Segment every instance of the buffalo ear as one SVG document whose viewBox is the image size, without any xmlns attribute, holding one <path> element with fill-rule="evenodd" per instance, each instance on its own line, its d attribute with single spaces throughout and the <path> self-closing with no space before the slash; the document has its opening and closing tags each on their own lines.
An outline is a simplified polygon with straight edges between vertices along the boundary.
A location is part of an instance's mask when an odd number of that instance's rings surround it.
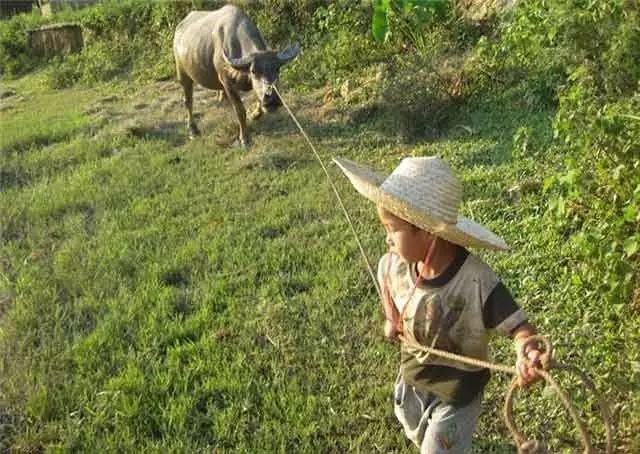
<svg viewBox="0 0 640 454">
<path fill-rule="evenodd" d="M 284 64 L 296 57 L 300 50 L 300 46 L 299 43 L 296 43 L 278 52 L 277 57 L 280 63 L 280 64 Z"/>
<path fill-rule="evenodd" d="M 251 65 L 253 60 L 253 56 L 246 56 L 238 58 L 229 58 L 226 52 L 227 51 L 223 51 L 223 55 L 225 62 L 237 70 L 244 71 L 248 71 Z"/>
</svg>

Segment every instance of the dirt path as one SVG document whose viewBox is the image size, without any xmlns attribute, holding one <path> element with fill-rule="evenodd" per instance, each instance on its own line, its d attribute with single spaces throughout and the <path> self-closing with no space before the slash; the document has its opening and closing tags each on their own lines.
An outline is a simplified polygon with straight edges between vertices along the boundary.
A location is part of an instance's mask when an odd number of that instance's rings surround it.
<svg viewBox="0 0 640 454">
<path fill-rule="evenodd" d="M 85 113 L 93 117 L 96 134 L 112 134 L 116 133 L 129 134 L 142 138 L 146 137 L 168 139 L 176 145 L 183 144 L 187 141 L 186 112 L 184 105 L 182 89 L 176 81 L 163 81 L 134 88 L 128 93 L 106 96 L 86 108 Z M 197 87 L 194 92 L 194 113 L 203 137 L 194 140 L 211 140 L 219 146 L 232 146 L 237 134 L 236 117 L 227 101 L 217 101 L 217 91 Z M 257 121 L 248 120 L 254 145 L 264 142 L 265 138 L 299 133 L 289 118 L 285 110 L 281 108 L 275 113 L 262 115 Z M 304 96 L 285 92 L 286 100 L 291 107 L 303 117 L 307 117 L 314 122 L 327 120 L 329 110 L 324 106 L 321 92 Z M 249 118 L 256 106 L 256 101 L 253 93 L 244 93 L 243 100 Z"/>
</svg>

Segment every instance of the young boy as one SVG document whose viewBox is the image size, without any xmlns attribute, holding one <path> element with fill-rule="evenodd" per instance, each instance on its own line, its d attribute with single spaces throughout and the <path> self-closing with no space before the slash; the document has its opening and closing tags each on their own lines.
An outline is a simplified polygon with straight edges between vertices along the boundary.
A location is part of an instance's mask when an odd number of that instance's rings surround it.
<svg viewBox="0 0 640 454">
<path fill-rule="evenodd" d="M 457 215 L 463 189 L 447 163 L 436 157 L 404 158 L 397 168 L 386 178 L 354 162 L 344 159 L 334 160 L 361 194 L 376 203 L 379 218 L 386 231 L 386 242 L 390 251 L 379 260 L 378 280 L 383 291 L 386 317 L 384 334 L 392 339 L 402 335 L 400 370 L 394 388 L 394 411 L 409 438 L 419 447 L 421 453 L 462 453 L 469 449 L 479 413 L 484 388 L 490 377 L 490 371 L 427 353 L 415 346 L 422 345 L 482 360 L 488 360 L 488 332 L 493 330 L 513 338 L 518 354 L 516 365 L 521 387 L 540 379 L 534 370 L 541 356 L 536 344 L 525 345 L 526 359 L 521 356 L 521 343 L 537 332 L 490 267 L 465 248 L 470 247 L 504 250 L 508 248 L 504 240 L 479 224 Z"/>
</svg>

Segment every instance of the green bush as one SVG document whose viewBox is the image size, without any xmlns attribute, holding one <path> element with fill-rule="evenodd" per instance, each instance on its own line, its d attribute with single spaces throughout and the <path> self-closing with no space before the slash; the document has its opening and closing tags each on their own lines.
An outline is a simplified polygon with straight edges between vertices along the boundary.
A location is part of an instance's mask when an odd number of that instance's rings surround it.
<svg viewBox="0 0 640 454">
<path fill-rule="evenodd" d="M 375 0 L 372 22 L 372 32 L 376 40 L 380 41 L 391 40 L 398 40 L 410 43 L 416 47 L 420 47 L 422 43 L 422 37 L 432 24 L 440 22 L 450 13 L 450 5 L 448 0 Z"/>
<path fill-rule="evenodd" d="M 42 21 L 40 17 L 34 14 L 30 15 L 26 14 L 19 14 L 6 21 L 0 21 L 0 76 L 7 77 L 15 77 L 23 74 L 35 68 L 40 61 L 29 53 L 28 46 L 28 42 L 27 31 L 38 26 Z"/>
<path fill-rule="evenodd" d="M 478 38 L 474 30 L 475 26 L 458 17 L 445 0 L 430 2 L 404 2 L 408 4 L 425 3 L 426 12 L 416 6 L 409 8 L 401 8 L 400 2 L 390 2 L 392 7 L 388 12 L 388 30 L 385 34 L 385 43 L 377 45 L 386 48 L 391 63 L 385 65 L 386 70 L 380 80 L 378 95 L 365 118 L 369 118 L 372 113 L 381 130 L 406 142 L 437 137 L 447 121 L 463 101 L 465 94 L 462 84 L 463 78 L 463 56 Z"/>
<path fill-rule="evenodd" d="M 381 83 L 380 94 L 374 109 L 375 116 L 374 121 L 379 124 L 380 130 L 403 141 L 412 141 L 437 137 L 440 131 L 458 104 L 460 100 L 449 93 L 447 83 L 434 68 L 434 63 L 429 56 L 425 56 L 418 54 L 407 54 L 394 60 L 394 64 L 387 67 L 387 73 Z"/>
<path fill-rule="evenodd" d="M 138 78 L 153 79 L 169 77 L 174 71 L 171 44 L 175 27 L 190 10 L 218 6 L 221 2 L 200 1 L 186 2 L 160 2 L 126 0 L 122 1 L 106 1 L 82 10 L 64 10 L 51 19 L 32 15 L 18 15 L 0 24 L 0 62 L 4 74 L 11 76 L 21 75 L 44 64 L 47 60 L 30 57 L 27 45 L 26 30 L 52 21 L 72 21 L 82 25 L 85 47 L 79 54 L 55 57 L 47 69 L 50 85 L 54 87 L 67 87 L 78 82 L 90 84 L 95 82 L 109 80 L 114 77 L 129 75 Z"/>
<path fill-rule="evenodd" d="M 554 121 L 555 151 L 564 157 L 565 167 L 546 181 L 546 190 L 550 198 L 549 213 L 574 247 L 577 269 L 573 278 L 583 283 L 586 292 L 596 292 L 612 304 L 630 301 L 637 283 L 640 236 L 638 225 L 640 218 L 640 187 L 637 176 L 640 169 L 640 105 L 639 83 L 640 75 L 640 9 L 636 3 L 615 1 L 589 2 L 574 0 L 559 2 L 538 0 L 520 3 L 501 24 L 495 37 L 482 39 L 468 68 L 473 72 L 472 88 L 479 96 L 515 89 L 527 104 L 558 105 L 558 110 Z"/>
<path fill-rule="evenodd" d="M 372 65 L 388 60 L 391 56 L 389 47 L 377 45 L 373 40 L 369 28 L 371 13 L 370 6 L 342 0 L 321 6 L 314 10 L 310 22 L 306 28 L 300 31 L 303 45 L 303 54 L 283 71 L 287 78 L 294 86 L 303 86 L 310 88 L 323 86 L 327 84 L 338 84 L 347 78 L 357 77 L 366 73 Z"/>
<path fill-rule="evenodd" d="M 196 0 L 189 2 L 163 2 L 124 0 L 103 2 L 82 10 L 69 10 L 57 15 L 56 19 L 80 23 L 83 29 L 85 47 L 80 54 L 55 58 L 47 70 L 50 85 L 54 87 L 67 87 L 79 82 L 89 84 L 117 77 L 130 77 L 144 80 L 169 78 L 175 73 L 171 45 L 175 28 L 188 12 L 195 9 L 215 9 L 227 2 L 207 0 Z M 318 71 L 317 65 L 300 64 L 292 71 L 294 82 L 307 81 L 319 83 L 366 66 L 369 61 L 382 58 L 372 44 L 368 35 L 370 8 L 365 5 L 346 1 L 329 3 L 318 0 L 271 0 L 264 2 L 236 1 L 258 25 L 268 45 L 277 48 L 296 41 L 301 43 L 312 62 L 325 57 L 328 63 Z M 0 62 L 9 68 L 10 74 L 21 74 L 34 68 L 43 62 L 28 61 L 24 20 L 12 19 L 7 26 L 0 27 Z M 34 16 L 41 24 L 47 20 Z M 19 40 L 14 37 L 17 33 L 22 33 Z"/>
<path fill-rule="evenodd" d="M 292 41 L 307 42 L 313 30 L 316 9 L 326 6 L 328 2 L 321 0 L 263 0 L 259 2 L 237 2 L 252 19 L 258 27 L 267 44 L 273 47 L 284 45 Z"/>
<path fill-rule="evenodd" d="M 615 2 L 599 2 L 582 8 L 575 16 L 583 18 L 581 23 L 573 26 L 574 32 L 564 34 L 574 40 L 568 48 L 584 58 L 581 65 L 573 67 L 564 87 L 560 92 L 560 108 L 556 117 L 554 127 L 561 152 L 566 156 L 566 170 L 550 187 L 556 191 L 557 197 L 553 200 L 556 216 L 563 227 L 575 232 L 573 236 L 577 254 L 584 264 L 577 273 L 585 283 L 585 288 L 592 289 L 604 295 L 613 304 L 630 301 L 638 278 L 638 264 L 640 245 L 640 183 L 638 176 L 640 168 L 640 86 L 638 82 L 640 73 L 640 40 L 637 33 L 640 28 L 640 10 L 635 6 L 623 7 Z"/>
<path fill-rule="evenodd" d="M 546 181 L 551 195 L 550 214 L 556 218 L 560 228 L 568 232 L 582 264 L 575 271 L 586 289 L 596 291 L 614 304 L 630 301 L 636 284 L 640 246 L 640 182 L 638 178 L 640 171 L 640 117 L 633 114 L 640 111 L 640 94 L 638 90 L 631 96 L 610 101 L 603 98 L 596 87 L 596 81 L 587 67 L 578 68 L 571 76 L 571 85 L 561 94 L 559 111 L 555 120 L 555 132 L 559 140 L 559 151 L 566 155 L 566 170 Z"/>
</svg>

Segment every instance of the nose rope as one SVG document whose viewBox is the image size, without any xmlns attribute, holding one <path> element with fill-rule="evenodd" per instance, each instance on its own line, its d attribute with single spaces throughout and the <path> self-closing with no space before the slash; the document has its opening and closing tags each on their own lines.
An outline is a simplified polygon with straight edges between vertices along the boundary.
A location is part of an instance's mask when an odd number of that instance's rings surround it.
<svg viewBox="0 0 640 454">
<path fill-rule="evenodd" d="M 382 292 L 372 267 L 362 245 L 349 214 L 337 189 L 328 171 L 315 147 L 282 96 L 275 85 L 272 86 L 276 92 L 285 108 L 295 123 L 310 147 L 319 163 L 327 178 L 327 180 L 337 199 L 357 243 L 358 247 L 366 265 L 367 269 L 374 284 L 380 299 L 383 298 Z"/>
<path fill-rule="evenodd" d="M 591 443 L 590 437 L 577 411 L 567 396 L 548 371 L 553 368 L 574 372 L 595 397 L 605 427 L 606 437 L 606 454 L 613 454 L 613 438 L 611 422 L 611 413 L 605 400 L 585 373 L 579 369 L 556 362 L 553 356 L 553 350 L 550 342 L 545 336 L 535 335 L 524 340 L 520 346 L 519 354 L 525 359 L 530 367 L 536 365 L 530 363 L 524 353 L 525 347 L 532 342 L 544 345 L 544 353 L 540 362 L 541 368 L 536 367 L 537 372 L 558 395 L 562 404 L 569 413 L 576 424 L 584 449 L 583 454 L 595 454 L 596 452 Z M 454 361 L 473 366 L 516 375 L 513 379 L 508 389 L 503 410 L 503 415 L 507 426 L 518 448 L 518 454 L 532 454 L 544 452 L 536 440 L 526 440 L 516 426 L 513 416 L 513 397 L 518 386 L 517 371 L 515 367 L 496 364 L 421 345 L 401 335 L 397 337 L 409 347 L 414 348 Z M 307 142 L 321 166 L 346 218 L 379 296 L 383 301 L 383 295 L 374 273 L 349 214 L 335 185 L 318 152 L 295 116 L 274 84 L 273 86 L 283 105 Z"/>
<path fill-rule="evenodd" d="M 265 85 L 265 95 L 270 96 L 274 90 L 275 86 L 275 82 L 271 84 L 267 83 Z"/>
</svg>

